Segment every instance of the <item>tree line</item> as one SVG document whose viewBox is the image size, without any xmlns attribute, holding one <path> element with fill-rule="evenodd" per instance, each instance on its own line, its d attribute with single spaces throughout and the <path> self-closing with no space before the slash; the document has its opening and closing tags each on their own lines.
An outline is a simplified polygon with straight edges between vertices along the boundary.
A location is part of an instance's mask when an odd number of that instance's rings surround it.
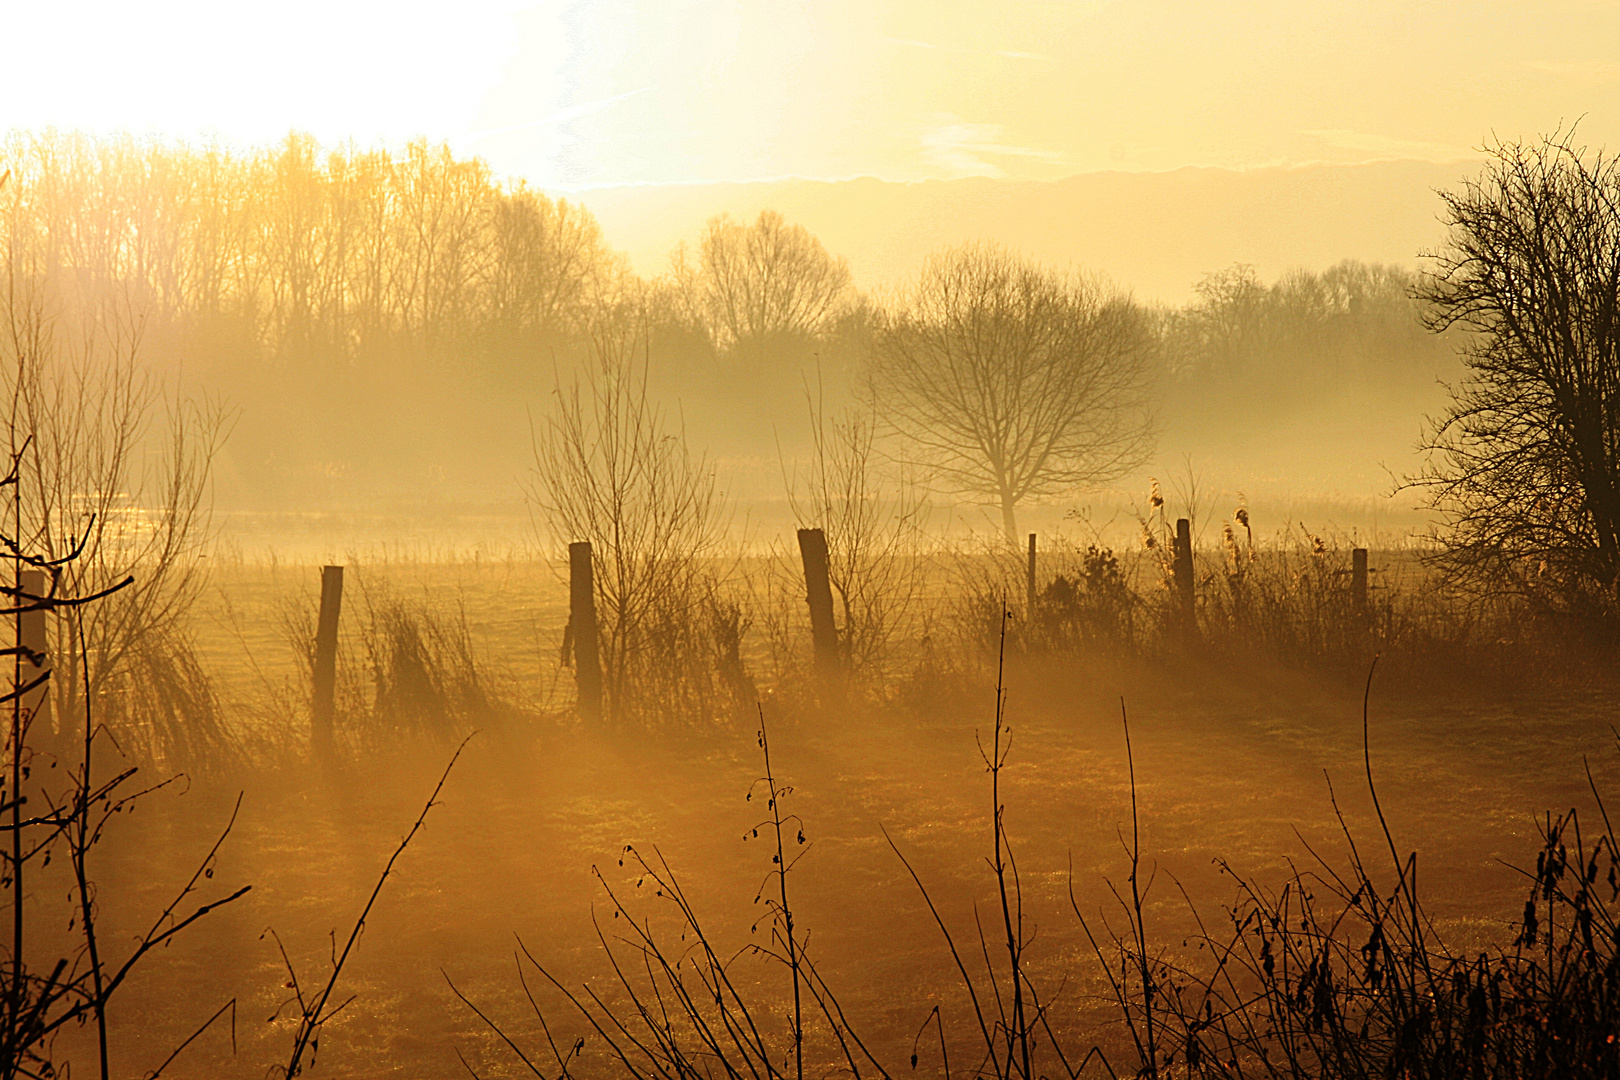
<svg viewBox="0 0 1620 1080">
<path fill-rule="evenodd" d="M 759 452 L 759 426 L 800 424 L 811 381 L 867 408 L 869 425 L 936 487 L 991 503 L 1011 535 L 1018 505 L 1124 475 L 1150 452 L 1155 424 L 1201 433 L 1346 401 L 1410 411 L 1413 392 L 1449 375 L 1458 386 L 1431 435 L 1432 471 L 1418 476 L 1450 524 L 1436 539 L 1456 555 L 1456 572 L 1485 565 L 1523 590 L 1591 591 L 1590 607 L 1606 612 L 1620 594 L 1613 461 L 1613 162 L 1560 136 L 1493 149 L 1482 177 L 1441 198 L 1454 236 L 1427 274 L 1350 262 L 1267 281 L 1243 264 L 1207 274 L 1186 305 L 1146 304 L 1103 278 L 1047 268 L 990 244 L 938 251 L 903 290 L 878 300 L 857 291 L 846 264 L 804 228 L 768 211 L 747 223 L 717 216 L 653 278 L 634 274 L 585 207 L 494 177 L 484 163 L 420 141 L 400 151 L 320 146 L 304 135 L 255 151 L 47 133 L 11 135 L 0 147 L 0 249 L 6 269 L 4 345 L 11 371 L 60 369 L 59 383 L 30 390 L 96 408 L 95 371 L 117 370 L 123 400 L 157 401 L 131 367 L 136 358 L 235 403 L 237 468 L 251 485 L 288 477 L 307 501 L 311 477 L 349 475 L 373 492 L 390 469 L 413 489 L 434 471 L 491 474 L 504 486 L 533 446 L 521 414 L 609 356 L 637 354 L 654 399 L 673 400 L 711 446 L 717 455 Z M 228 422 L 214 409 L 200 439 L 172 427 L 171 446 L 212 448 Z"/>
<path fill-rule="evenodd" d="M 448 350 L 494 340 L 526 345 L 574 327 L 619 269 L 593 218 L 579 206 L 535 192 L 522 183 L 499 184 L 479 159 L 457 159 L 447 147 L 414 142 L 401 153 L 345 147 L 323 151 L 307 136 L 292 136 L 277 147 L 250 153 L 114 138 L 25 133 L 9 138 L 2 153 L 13 178 L 0 202 L 10 280 L 45 292 L 53 303 L 75 306 L 112 298 L 132 307 L 153 331 L 227 327 L 265 359 L 365 360 L 408 342 Z"/>
<path fill-rule="evenodd" d="M 678 395 L 696 428 L 723 439 L 728 415 L 800 419 L 807 381 L 826 382 L 841 396 L 887 392 L 895 407 L 882 409 L 930 464 L 1008 511 L 1016 502 L 1117 471 L 1144 449 L 1147 426 L 1121 417 L 1149 412 L 1181 422 L 1179 405 L 1254 395 L 1307 400 L 1349 368 L 1373 390 L 1431 376 L 1444 353 L 1424 331 L 1412 276 L 1401 270 L 1347 263 L 1321 273 L 1295 272 L 1269 286 L 1242 265 L 1209 275 L 1186 306 L 1146 305 L 1103 279 L 1059 273 L 990 247 L 939 254 L 904 294 L 881 304 L 855 290 L 847 266 L 805 229 L 770 211 L 747 223 L 718 216 L 672 255 L 666 274 L 637 277 L 585 207 L 494 176 L 483 162 L 419 140 L 400 151 L 320 146 L 304 135 L 255 151 L 56 133 L 22 133 L 0 145 L 0 165 L 12 178 L 0 191 L 0 241 L 8 274 L 7 311 L 45 312 L 60 325 L 115 327 L 153 363 L 242 407 L 232 445 L 256 482 L 401 467 L 408 483 L 434 465 L 489 467 L 467 449 L 499 429 L 522 430 L 521 416 L 492 417 L 491 409 L 548 396 L 561 372 L 589 365 L 593 342 L 616 320 L 642 323 L 656 392 Z M 951 318 L 1036 335 L 1051 355 L 1034 365 L 1008 341 L 929 372 L 922 364 Z M 922 391 L 946 376 L 972 378 L 973 364 L 1019 382 L 1017 395 L 981 388 L 977 400 L 933 401 Z M 1017 431 L 1039 402 L 1086 420 Z M 1082 446 L 1113 446 L 1112 461 L 1079 467 Z M 1086 363 L 1066 368 L 1051 359 L 1065 349 L 1092 350 Z M 965 286 L 983 293 L 964 307 Z"/>
</svg>

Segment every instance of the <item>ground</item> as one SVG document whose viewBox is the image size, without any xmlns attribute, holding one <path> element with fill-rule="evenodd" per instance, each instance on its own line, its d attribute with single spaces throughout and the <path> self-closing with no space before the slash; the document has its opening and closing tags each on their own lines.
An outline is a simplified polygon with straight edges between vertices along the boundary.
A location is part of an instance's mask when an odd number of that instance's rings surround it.
<svg viewBox="0 0 1620 1080">
<path fill-rule="evenodd" d="M 481 1077 L 525 1074 L 513 1055 L 451 992 L 447 977 L 554 1072 L 513 963 L 519 941 L 568 986 L 611 979 L 590 919 L 615 930 L 593 867 L 637 910 L 661 910 L 618 862 L 626 843 L 667 858 L 720 950 L 728 955 L 767 933 L 754 898 L 771 866 L 764 840 L 743 840 L 763 811 L 746 796 L 762 769 L 753 724 L 656 738 L 539 723 L 476 734 L 380 899 L 334 999 L 355 998 L 324 1032 L 314 1075 L 428 1077 L 467 1075 L 458 1052 Z M 1130 717 L 1144 855 L 1157 870 L 1148 908 L 1150 934 L 1179 949 L 1191 926 L 1179 885 L 1209 920 L 1235 895 L 1216 859 L 1261 882 L 1280 882 L 1289 859 L 1344 858 L 1330 790 L 1370 865 L 1388 867 L 1362 767 L 1362 687 L 1280 669 L 1081 662 L 1009 669 L 1007 715 L 1013 737 L 1002 796 L 1021 879 L 1032 971 L 1071 1047 L 1102 1041 L 1120 1061 L 1121 1035 L 1099 998 L 1104 985 L 1069 900 L 1087 917 L 1117 913 L 1106 882 L 1124 883 L 1131 809 L 1121 709 Z M 261 1076 L 291 1045 L 287 1016 L 266 1022 L 291 992 L 270 929 L 287 948 L 304 986 L 321 980 L 383 865 L 414 819 L 454 746 L 422 739 L 329 769 L 259 769 L 160 792 L 115 829 L 92 866 L 103 896 L 103 934 L 116 950 L 188 875 L 243 795 L 240 815 L 206 888 L 254 890 L 184 935 L 144 968 L 112 1008 L 116 1072 L 147 1073 L 227 999 L 238 1000 L 235 1043 L 222 1025 L 201 1036 L 166 1070 L 165 1076 Z M 790 713 L 767 701 L 774 764 L 810 846 L 789 877 L 799 928 L 850 1019 L 890 1071 L 905 1070 L 920 1025 L 939 1002 L 952 1044 L 968 1045 L 972 1020 L 946 945 L 883 830 L 915 866 L 977 977 L 973 905 L 992 915 L 990 783 L 975 740 L 989 737 L 994 705 L 988 686 L 931 715 L 906 717 L 858 709 Z M 1439 929 L 1461 947 L 1510 940 L 1525 883 L 1512 867 L 1534 863 L 1538 814 L 1594 804 L 1583 760 L 1603 794 L 1620 791 L 1614 696 L 1588 688 L 1507 695 L 1452 685 L 1385 689 L 1374 679 L 1369 714 L 1373 776 L 1397 849 L 1419 851 L 1420 884 Z M 587 1035 L 584 1074 L 607 1073 L 599 1039 L 527 970 L 559 1042 Z M 744 954 L 733 970 L 769 1002 L 785 1002 L 786 973 Z M 939 1069 L 926 1040 L 919 1069 Z M 268 655 L 274 636 L 262 632 L 253 647 Z"/>
</svg>

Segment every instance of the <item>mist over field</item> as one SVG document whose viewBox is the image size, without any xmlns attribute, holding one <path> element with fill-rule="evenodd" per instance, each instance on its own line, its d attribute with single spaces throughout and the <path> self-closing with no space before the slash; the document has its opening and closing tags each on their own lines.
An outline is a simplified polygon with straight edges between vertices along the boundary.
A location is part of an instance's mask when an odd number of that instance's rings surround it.
<svg viewBox="0 0 1620 1080">
<path fill-rule="evenodd" d="M 535 416 L 588 357 L 594 307 L 637 291 L 659 360 L 645 365 L 659 405 L 747 515 L 782 518 L 785 474 L 801 466 L 810 438 L 809 405 L 832 413 L 864 403 L 862 354 L 874 315 L 901 295 L 930 253 L 965 243 L 995 243 L 1061 273 L 1095 276 L 1098 287 L 1129 300 L 1160 340 L 1142 362 L 1155 431 L 1154 452 L 1126 476 L 1078 486 L 1031 509 L 1050 518 L 1095 504 L 1114 517 L 1141 500 L 1149 476 L 1194 473 L 1232 502 L 1239 492 L 1289 505 L 1344 502 L 1342 526 L 1371 528 L 1375 513 L 1410 531 L 1420 499 L 1394 491 L 1417 464 L 1424 419 L 1447 401 L 1441 381 L 1461 372 L 1451 348 L 1420 329 L 1421 311 L 1405 301 L 1419 246 L 1439 237 L 1429 187 L 1460 170 L 1412 163 L 1262 173 L 1014 183 L 959 181 L 872 193 L 873 182 L 730 189 L 619 189 L 598 196 L 622 224 L 667 245 L 661 258 L 624 259 L 586 203 L 503 183 L 481 163 L 423 143 L 402 154 L 325 149 L 300 136 L 252 154 L 60 136 L 15 138 L 12 213 L 54 217 L 50 250 L 18 254 L 51 280 L 49 304 L 111 306 L 121 322 L 97 348 L 140 353 L 143 366 L 190 396 L 223 404 L 230 430 L 212 470 L 216 513 L 278 515 L 235 537 L 262 554 L 252 535 L 292 543 L 310 512 L 322 513 L 326 552 L 428 532 L 442 546 L 532 540 L 522 492 Z M 781 217 L 780 230 L 847 272 L 817 312 L 765 311 L 743 340 L 729 327 L 704 325 L 724 290 L 769 289 L 797 267 L 751 266 L 761 283 L 719 281 L 701 263 L 706 242 L 744 246 L 772 197 L 845 235 L 848 249 L 831 248 L 800 222 Z M 961 491 L 932 493 L 959 529 L 982 525 Z M 1161 241 L 1127 234 L 1183 218 Z M 1389 225 L 1391 204 L 1408 208 L 1404 230 Z M 1098 268 L 1143 271 L 1145 286 Z M 1210 381 L 1219 381 L 1222 409 L 1210 408 Z M 1112 237 L 1088 228 L 1091 221 L 1115 222 Z M 119 239 L 87 247 L 91 229 Z M 362 522 L 382 515 L 387 538 Z"/>
<path fill-rule="evenodd" d="M 0 1077 L 820 1078 L 1592 1077 L 1620 1075 L 1620 849 L 1607 807 L 1620 779 L 1620 167 L 1614 13 L 1576 4 L 1535 20 L 1513 6 L 1047 5 L 539 3 L 481 0 L 462 9 L 369 7 L 29 11 L 0 135 L 0 526 L 11 672 L 0 766 Z"/>
</svg>

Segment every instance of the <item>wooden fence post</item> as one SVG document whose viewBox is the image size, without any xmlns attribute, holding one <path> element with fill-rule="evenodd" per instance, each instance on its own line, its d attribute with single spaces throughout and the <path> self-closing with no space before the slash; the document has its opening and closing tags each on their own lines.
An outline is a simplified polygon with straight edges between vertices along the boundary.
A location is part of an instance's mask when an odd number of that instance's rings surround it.
<svg viewBox="0 0 1620 1080">
<path fill-rule="evenodd" d="M 312 722 L 312 749 L 321 757 L 329 754 L 333 748 L 337 638 L 342 596 L 343 566 L 327 565 L 322 568 L 320 605 L 316 637 L 313 673 Z"/>
<path fill-rule="evenodd" d="M 37 668 L 25 658 L 22 667 L 24 685 L 50 672 L 47 611 L 42 609 L 18 613 L 18 645 L 46 658 Z M 39 747 L 53 744 L 52 700 L 50 683 L 46 682 L 23 697 L 24 725 L 32 725 L 31 744 Z M 44 598 L 49 587 L 47 575 L 43 570 L 27 569 L 20 572 L 18 586 L 27 597 Z M 15 602 L 20 606 L 32 601 L 19 596 Z"/>
<path fill-rule="evenodd" d="M 824 674 L 835 674 L 839 667 L 837 632 L 835 627 L 828 561 L 828 551 L 824 533 L 822 529 L 799 529 L 797 534 L 807 591 L 807 601 L 809 606 L 816 668 Z"/>
<path fill-rule="evenodd" d="M 1352 549 L 1351 602 L 1353 611 L 1357 618 L 1365 617 L 1368 607 L 1368 550 L 1360 547 Z"/>
<path fill-rule="evenodd" d="M 1029 533 L 1028 539 L 1027 575 L 1026 586 L 1026 622 L 1032 624 L 1035 616 L 1037 597 L 1036 576 L 1037 554 L 1037 533 Z"/>
<path fill-rule="evenodd" d="M 1173 570 L 1179 621 L 1183 633 L 1190 638 L 1196 634 L 1196 619 L 1194 573 L 1189 519 L 1181 518 L 1176 521 L 1176 532 L 1173 551 Z"/>
<path fill-rule="evenodd" d="M 592 546 L 588 540 L 569 544 L 570 578 L 570 629 L 575 669 L 578 710 L 586 720 L 601 720 L 603 691 L 597 615 L 595 606 Z"/>
</svg>

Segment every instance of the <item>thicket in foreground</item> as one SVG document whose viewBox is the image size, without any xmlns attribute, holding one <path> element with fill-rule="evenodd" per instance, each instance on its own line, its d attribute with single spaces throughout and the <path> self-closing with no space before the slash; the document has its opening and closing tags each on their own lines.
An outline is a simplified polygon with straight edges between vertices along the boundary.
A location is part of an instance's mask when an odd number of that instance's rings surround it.
<svg viewBox="0 0 1620 1080">
<path fill-rule="evenodd" d="M 116 818 L 173 780 L 143 786 L 99 719 L 96 697 L 81 685 L 76 714 L 63 716 L 60 732 L 52 733 L 45 710 L 52 674 L 42 640 L 25 640 L 25 619 L 37 613 L 67 614 L 109 599 L 132 585 L 131 576 L 89 592 L 70 592 L 73 564 L 83 556 L 97 525 L 92 516 L 57 557 L 29 554 L 38 547 L 20 524 L 20 480 L 29 442 L 9 453 L 9 471 L 0 481 L 9 519 L 0 531 L 12 584 L 0 586 L 0 616 L 12 617 L 16 642 L 0 651 L 13 660 L 8 690 L 0 698 L 8 714 L 0 788 L 0 880 L 11 931 L 0 950 L 0 1079 L 58 1075 L 57 1037 L 85 1025 L 93 1031 L 102 1080 L 109 1076 L 108 1009 L 145 957 L 212 911 L 245 895 L 249 885 L 204 902 L 188 913 L 180 909 L 212 879 L 215 857 L 235 822 L 235 812 L 190 877 L 132 943 L 108 941 L 98 933 L 99 902 L 90 860 Z M 84 620 L 72 620 L 78 636 L 67 640 L 78 656 L 85 648 Z M 89 681 L 84 664 L 64 664 L 69 676 Z M 235 1006 L 227 1002 L 203 1024 L 204 1030 Z M 42 897 L 63 898 L 53 905 Z"/>
<path fill-rule="evenodd" d="M 1514 938 L 1471 952 L 1447 942 L 1427 912 L 1418 885 L 1418 853 L 1399 848 L 1377 799 L 1364 699 L 1363 734 L 1365 777 L 1380 829 L 1366 855 L 1337 809 L 1347 855 L 1335 862 L 1315 851 L 1277 887 L 1221 864 L 1237 887 L 1236 899 L 1213 924 L 1198 916 L 1197 948 L 1175 951 L 1154 940 L 1143 913 L 1152 871 L 1143 862 L 1133 820 L 1129 895 L 1115 889 L 1125 929 L 1096 935 L 1087 930 L 1145 1075 L 1352 1080 L 1375 1077 L 1516 1078 L 1611 1077 L 1620 1069 L 1620 1050 L 1612 1036 L 1620 1017 L 1620 930 L 1613 907 L 1620 890 L 1620 850 L 1595 783 L 1591 790 L 1604 827 L 1584 834 L 1577 811 L 1544 819 L 1534 872 L 1525 870 L 1529 893 Z"/>
</svg>

